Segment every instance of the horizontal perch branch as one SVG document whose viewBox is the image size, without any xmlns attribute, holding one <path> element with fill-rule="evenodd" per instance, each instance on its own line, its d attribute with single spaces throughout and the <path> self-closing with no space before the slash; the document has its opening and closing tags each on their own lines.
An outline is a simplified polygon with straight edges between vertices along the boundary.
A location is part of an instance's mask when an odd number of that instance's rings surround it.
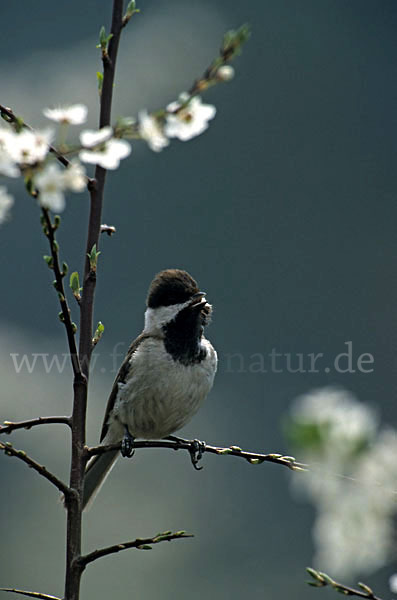
<svg viewBox="0 0 397 600">
<path fill-rule="evenodd" d="M 9 442 L 4 443 L 0 441 L 0 450 L 3 450 L 6 455 L 18 458 L 42 476 L 49 481 L 63 493 L 66 497 L 70 497 L 74 491 L 58 478 L 51 472 L 27 455 L 25 451 L 15 449 Z"/>
<path fill-rule="evenodd" d="M 114 545 L 96 550 L 86 555 L 81 556 L 78 560 L 79 567 L 83 569 L 87 566 L 86 565 L 102 557 L 112 554 L 120 552 L 120 551 L 133 548 L 143 550 L 147 550 L 152 549 L 151 546 L 164 541 L 171 541 L 177 539 L 193 537 L 194 536 L 183 531 L 174 532 L 168 531 L 166 532 L 160 533 L 150 538 L 138 538 L 132 541 Z"/>
<path fill-rule="evenodd" d="M 2 591 L 14 593 L 38 599 L 47 600 L 61 600 L 60 598 L 42 593 L 16 589 L 14 588 L 0 588 L 0 591 Z"/>
<path fill-rule="evenodd" d="M 264 462 L 271 462 L 285 466 L 292 470 L 307 470 L 307 465 L 297 462 L 294 457 L 275 453 L 267 454 L 256 453 L 244 451 L 239 446 L 221 447 L 217 447 L 205 444 L 201 451 L 219 455 L 230 455 L 239 457 L 244 459 L 251 464 L 260 464 Z M 197 442 L 194 440 L 184 440 L 178 438 L 178 441 L 160 440 L 146 440 L 134 442 L 134 448 L 166 448 L 174 450 L 184 449 L 191 453 L 196 452 Z M 93 447 L 87 449 L 87 455 L 91 456 L 104 453 L 108 451 L 120 448 L 120 444 Z"/>
<path fill-rule="evenodd" d="M 306 570 L 312 578 L 312 580 L 306 583 L 314 587 L 324 587 L 329 586 L 336 591 L 346 596 L 353 596 L 367 599 L 368 600 L 383 600 L 377 596 L 369 586 L 361 582 L 358 583 L 359 590 L 345 585 L 334 580 L 327 574 L 308 567 Z"/>
<path fill-rule="evenodd" d="M 13 431 L 20 429 L 29 429 L 35 426 L 47 424 L 64 424 L 70 427 L 71 423 L 70 417 L 64 416 L 57 416 L 51 417 L 39 417 L 34 419 L 23 421 L 18 422 L 4 421 L 2 426 L 0 426 L 0 434 L 4 433 L 9 434 Z"/>
</svg>

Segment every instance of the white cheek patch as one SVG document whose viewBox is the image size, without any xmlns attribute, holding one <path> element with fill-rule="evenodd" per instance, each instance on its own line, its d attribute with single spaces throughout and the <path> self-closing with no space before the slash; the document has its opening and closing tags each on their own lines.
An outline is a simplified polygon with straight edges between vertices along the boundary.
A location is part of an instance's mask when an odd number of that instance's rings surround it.
<svg viewBox="0 0 397 600">
<path fill-rule="evenodd" d="M 145 312 L 145 322 L 144 333 L 152 333 L 159 332 L 163 326 L 173 320 L 181 310 L 187 307 L 192 302 L 189 299 L 187 302 L 168 306 L 164 306 L 156 308 L 147 308 Z"/>
</svg>

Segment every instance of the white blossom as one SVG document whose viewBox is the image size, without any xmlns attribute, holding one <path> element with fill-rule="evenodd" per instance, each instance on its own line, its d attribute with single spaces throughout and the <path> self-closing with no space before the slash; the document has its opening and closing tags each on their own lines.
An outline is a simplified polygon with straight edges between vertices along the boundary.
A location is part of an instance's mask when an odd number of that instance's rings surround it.
<svg viewBox="0 0 397 600">
<path fill-rule="evenodd" d="M 397 512 L 397 467 L 396 463 L 397 449 L 397 432 L 390 428 L 387 428 L 381 432 L 376 441 L 371 447 L 370 451 L 365 454 L 359 464 L 356 473 L 356 478 L 367 485 L 370 489 L 373 495 L 372 502 L 374 506 L 378 503 L 377 512 L 390 513 Z"/>
<path fill-rule="evenodd" d="M 360 481 L 345 481 L 331 503 L 319 510 L 314 529 L 314 538 L 316 545 L 316 553 L 314 561 L 317 567 L 323 570 L 327 568 L 339 577 L 347 577 L 364 572 L 369 573 L 385 565 L 393 556 L 394 537 L 393 520 L 390 513 L 378 512 L 373 502 L 375 494 L 383 496 L 382 490 L 365 487 Z"/>
<path fill-rule="evenodd" d="M 98 131 L 93 131 L 89 130 L 83 131 L 80 135 L 80 140 L 83 146 L 87 148 L 80 151 L 79 156 L 80 160 L 87 163 L 97 164 L 106 169 L 114 169 L 119 168 L 120 160 L 128 156 L 131 151 L 131 147 L 129 143 L 124 140 L 115 139 L 110 137 L 113 131 L 111 127 L 105 127 Z"/>
<path fill-rule="evenodd" d="M 151 150 L 158 152 L 168 145 L 169 141 L 163 132 L 156 118 L 151 115 L 145 110 L 139 112 L 139 124 L 138 128 L 141 138 L 147 142 Z"/>
<path fill-rule="evenodd" d="M 75 104 L 75 105 L 53 108 L 45 108 L 42 113 L 49 119 L 53 121 L 61 123 L 66 124 L 78 125 L 84 123 L 86 120 L 88 110 L 86 106 L 82 104 Z"/>
<path fill-rule="evenodd" d="M 64 194 L 65 184 L 63 176 L 64 174 L 57 164 L 53 163 L 49 163 L 42 171 L 37 173 L 34 177 L 34 184 L 39 192 L 38 200 L 40 205 L 53 211 L 60 212 L 64 210 L 65 204 Z"/>
<path fill-rule="evenodd" d="M 170 138 L 175 137 L 183 141 L 189 140 L 205 131 L 208 127 L 208 121 L 214 118 L 216 113 L 216 108 L 212 105 L 203 104 L 199 96 L 194 97 L 183 107 L 189 96 L 185 93 L 180 96 L 180 100 L 167 105 L 167 111 L 166 122 L 164 130 L 165 135 Z"/>
<path fill-rule="evenodd" d="M 397 573 L 394 574 L 389 577 L 389 583 L 390 589 L 393 593 L 397 593 Z"/>
<path fill-rule="evenodd" d="M 0 174 L 10 177 L 18 177 L 20 173 L 19 169 L 15 161 L 11 155 L 10 150 L 14 138 L 16 134 L 13 132 L 4 128 L 0 128 Z"/>
<path fill-rule="evenodd" d="M 51 127 L 46 129 L 37 131 L 33 131 L 25 129 L 18 134 L 14 134 L 12 138 L 9 142 L 8 150 L 12 158 L 16 163 L 24 165 L 31 165 L 44 160 L 49 150 L 49 146 L 54 138 L 54 131 Z"/>
<path fill-rule="evenodd" d="M 87 184 L 87 180 L 84 166 L 75 158 L 70 163 L 63 173 L 63 181 L 66 188 L 74 192 L 81 192 L 86 188 Z"/>
<path fill-rule="evenodd" d="M 87 148 L 91 148 L 107 141 L 112 137 L 113 131 L 112 127 L 106 126 L 99 130 L 85 130 L 80 133 L 80 141 L 83 147 Z"/>
<path fill-rule="evenodd" d="M 17 177 L 20 175 L 20 171 L 17 165 L 8 152 L 0 146 L 0 174 L 10 177 Z"/>
<path fill-rule="evenodd" d="M 319 389 L 315 389 L 296 400 L 292 410 L 292 417 L 297 426 L 309 424 L 318 428 L 320 432 L 324 432 L 322 452 L 335 454 L 342 453 L 345 458 L 350 453 L 356 451 L 357 446 L 364 442 L 374 439 L 377 427 L 377 420 L 373 411 L 367 406 L 357 401 L 355 397 L 346 390 L 333 387 L 326 387 Z"/>
<path fill-rule="evenodd" d="M 12 196 L 8 193 L 6 187 L 0 185 L 0 224 L 4 222 L 8 215 L 9 210 L 13 204 L 14 200 Z"/>
<path fill-rule="evenodd" d="M 322 388 L 297 399 L 292 411 L 291 436 L 300 442 L 299 459 L 310 464 L 307 476 L 294 480 L 300 490 L 304 490 L 314 503 L 317 511 L 314 529 L 314 539 L 316 548 L 315 563 L 320 570 L 329 570 L 339 577 L 353 576 L 380 568 L 393 558 L 395 542 L 395 518 L 397 511 L 397 464 L 395 458 L 397 454 L 397 432 L 389 428 L 379 432 L 377 418 L 371 409 L 357 400 L 346 389 Z"/>
</svg>

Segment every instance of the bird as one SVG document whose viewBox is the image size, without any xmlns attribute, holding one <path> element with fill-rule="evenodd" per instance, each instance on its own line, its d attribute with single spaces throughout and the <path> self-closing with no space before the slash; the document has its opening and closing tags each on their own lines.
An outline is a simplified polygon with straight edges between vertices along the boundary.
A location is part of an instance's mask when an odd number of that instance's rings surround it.
<svg viewBox="0 0 397 600">
<path fill-rule="evenodd" d="M 212 305 L 207 302 L 205 292 L 200 291 L 197 282 L 187 271 L 179 269 L 167 269 L 157 273 L 150 285 L 147 296 L 143 331 L 131 344 L 115 379 L 107 404 L 100 439 L 101 446 L 121 443 L 121 450 L 115 449 L 92 457 L 87 464 L 84 481 L 83 508 L 91 503 L 121 452 L 122 456 L 132 456 L 134 439 L 161 439 L 166 438 L 181 428 L 191 419 L 202 404 L 212 387 L 217 368 L 217 354 L 210 341 L 204 337 L 204 329 L 211 321 Z"/>
</svg>

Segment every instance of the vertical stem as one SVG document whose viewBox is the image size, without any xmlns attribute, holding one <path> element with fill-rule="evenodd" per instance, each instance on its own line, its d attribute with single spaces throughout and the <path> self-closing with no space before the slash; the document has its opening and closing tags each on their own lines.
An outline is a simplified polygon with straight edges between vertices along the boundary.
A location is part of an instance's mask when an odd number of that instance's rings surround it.
<svg viewBox="0 0 397 600">
<path fill-rule="evenodd" d="M 87 378 L 83 375 L 74 379 L 74 403 L 72 419 L 72 453 L 70 477 L 70 487 L 77 491 L 76 495 L 71 496 L 65 503 L 67 511 L 67 540 L 66 555 L 65 600 L 78 600 L 82 570 L 78 563 L 78 559 L 81 554 L 82 522 L 82 505 L 81 501 L 83 489 L 84 473 L 86 461 L 84 457 L 86 408 L 87 390 Z"/>
<path fill-rule="evenodd" d="M 86 459 L 84 452 L 86 437 L 86 417 L 89 369 L 92 350 L 93 311 L 96 280 L 96 272 L 91 269 L 89 260 L 86 255 L 83 282 L 83 292 L 80 307 L 80 335 L 79 354 L 82 373 L 74 377 L 74 397 L 72 419 L 72 439 L 70 485 L 77 493 L 71 497 L 66 504 L 67 514 L 67 540 L 65 590 L 64 600 L 78 600 L 83 569 L 79 563 L 81 552 L 82 524 L 82 497 Z M 100 111 L 100 128 L 110 124 L 114 76 L 123 15 L 123 0 L 113 0 L 113 10 L 111 32 L 113 36 L 110 41 L 108 52 L 103 58 L 103 68 L 104 72 Z M 90 189 L 90 211 L 86 249 L 87 255 L 95 243 L 98 248 L 106 170 L 97 166 L 95 172 L 95 180 Z"/>
<path fill-rule="evenodd" d="M 96 272 L 91 270 L 88 255 L 95 243 L 98 249 L 100 232 L 103 195 L 107 171 L 97 164 L 95 171 L 95 179 L 90 191 L 91 199 L 83 283 L 83 294 L 81 304 L 81 317 L 80 326 L 81 330 L 80 341 L 80 359 L 82 363 L 83 371 L 88 378 L 89 366 L 92 350 L 93 310 L 96 281 Z M 109 43 L 108 53 L 103 58 L 103 68 L 104 74 L 101 95 L 100 115 L 99 124 L 100 128 L 110 125 L 113 88 L 116 62 L 122 25 L 123 11 L 123 0 L 114 0 L 111 32 L 113 36 Z"/>
</svg>

